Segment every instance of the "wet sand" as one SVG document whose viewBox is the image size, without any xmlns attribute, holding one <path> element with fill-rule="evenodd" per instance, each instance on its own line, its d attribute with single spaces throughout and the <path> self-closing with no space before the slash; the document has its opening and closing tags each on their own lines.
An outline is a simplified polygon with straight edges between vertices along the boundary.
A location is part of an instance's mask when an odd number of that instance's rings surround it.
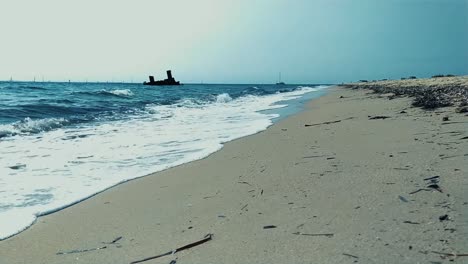
<svg viewBox="0 0 468 264">
<path fill-rule="evenodd" d="M 33 226 L 18 235 L 0 242 L 0 263 L 126 263 L 166 252 L 201 239 L 207 234 L 213 234 L 213 240 L 184 251 L 144 263 L 170 263 L 173 259 L 180 263 L 424 263 L 449 261 L 433 251 L 452 253 L 467 253 L 468 192 L 468 117 L 450 107 L 428 111 L 411 107 L 411 98 L 397 98 L 389 101 L 387 96 L 372 93 L 368 90 L 354 90 L 336 87 L 329 94 L 310 102 L 305 111 L 279 122 L 263 132 L 227 143 L 223 149 L 203 159 L 119 185 L 83 202 L 53 214 L 39 218 Z M 457 257 L 455 263 L 467 263 L 468 257 Z"/>
</svg>

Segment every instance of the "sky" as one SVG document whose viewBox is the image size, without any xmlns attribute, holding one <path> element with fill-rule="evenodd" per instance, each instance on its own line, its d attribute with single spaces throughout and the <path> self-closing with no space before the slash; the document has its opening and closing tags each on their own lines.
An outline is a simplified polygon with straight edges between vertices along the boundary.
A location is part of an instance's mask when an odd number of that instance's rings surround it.
<svg viewBox="0 0 468 264">
<path fill-rule="evenodd" d="M 395 79 L 406 76 L 429 77 L 436 74 L 468 75 L 468 0 L 202 0 L 79 0 L 1 0 L 0 5 L 0 80 L 21 80 L 88 81 L 126 81 L 143 82 L 149 74 L 163 80 L 166 69 L 172 69 L 175 78 L 185 83 L 275 83 L 280 72 L 285 83 L 337 83 L 367 79 Z"/>
</svg>

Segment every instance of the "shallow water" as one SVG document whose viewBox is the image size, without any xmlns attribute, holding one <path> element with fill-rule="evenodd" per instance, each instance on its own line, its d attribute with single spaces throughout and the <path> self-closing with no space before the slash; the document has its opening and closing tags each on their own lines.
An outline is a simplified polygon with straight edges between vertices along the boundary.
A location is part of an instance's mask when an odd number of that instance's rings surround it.
<svg viewBox="0 0 468 264">
<path fill-rule="evenodd" d="M 278 119 L 299 111 L 303 102 L 323 94 L 326 86 L 227 85 L 187 85 L 175 87 L 151 87 L 133 84 L 14 83 L 0 83 L 0 184 L 0 239 L 8 237 L 23 230 L 33 223 L 38 216 L 53 212 L 82 200 L 119 183 L 204 157 L 220 149 L 223 143 L 241 137 L 253 134 L 265 129 Z"/>
</svg>

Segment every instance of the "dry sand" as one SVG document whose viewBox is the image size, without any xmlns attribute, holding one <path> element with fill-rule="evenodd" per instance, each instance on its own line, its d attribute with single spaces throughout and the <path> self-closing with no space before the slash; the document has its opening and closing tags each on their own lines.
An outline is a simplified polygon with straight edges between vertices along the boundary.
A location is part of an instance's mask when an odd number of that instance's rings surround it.
<svg viewBox="0 0 468 264">
<path fill-rule="evenodd" d="M 203 238 L 208 233 L 213 233 L 213 240 L 171 256 L 167 256 L 145 263 L 169 263 L 176 258 L 178 263 L 434 263 L 449 261 L 430 251 L 456 253 L 468 253 L 467 206 L 468 137 L 467 118 L 464 114 L 457 114 L 449 107 L 430 112 L 410 107 L 410 98 L 400 98 L 392 100 L 361 90 L 349 90 L 334 88 L 329 94 L 311 102 L 304 112 L 281 121 L 263 132 L 228 143 L 223 149 L 207 158 L 120 185 L 74 206 L 48 216 L 42 217 L 32 227 L 16 236 L 0 242 L 0 263 L 125 263 L 165 252 Z M 439 185 L 442 192 L 427 187 L 428 183 L 424 178 L 440 175 Z M 108 248 L 78 253 L 62 254 L 56 253 L 104 247 Z M 455 263 L 468 263 L 468 257 L 457 257 Z M 342 122 L 310 126 L 305 125 L 338 120 Z M 367 116 L 391 116 L 386 119 L 371 119 Z M 334 234 L 329 236 L 310 236 L 305 234 Z M 115 243 L 103 244 L 119 237 L 123 237 Z M 439 217 L 448 214 L 448 219 L 440 222 Z M 449 121 L 441 121 L 448 113 Z M 277 228 L 264 229 L 269 224 Z"/>
</svg>

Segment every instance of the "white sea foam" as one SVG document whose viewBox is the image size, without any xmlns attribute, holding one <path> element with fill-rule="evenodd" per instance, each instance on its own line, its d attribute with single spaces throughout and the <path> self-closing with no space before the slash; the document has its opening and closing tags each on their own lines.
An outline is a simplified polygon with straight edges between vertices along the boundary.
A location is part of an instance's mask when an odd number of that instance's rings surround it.
<svg viewBox="0 0 468 264">
<path fill-rule="evenodd" d="M 292 92 L 261 96 L 246 96 L 232 100 L 228 94 L 217 95 L 216 102 L 209 104 L 197 104 L 190 100 L 171 105 L 159 105 L 147 106 L 147 116 L 125 121 L 115 121 L 92 126 L 76 128 L 60 128 L 32 136 L 5 137 L 0 140 L 0 240 L 22 231 L 34 222 L 36 217 L 56 211 L 78 202 L 119 183 L 184 163 L 203 158 L 221 148 L 223 143 L 238 138 L 256 133 L 267 128 L 278 114 L 266 114 L 257 112 L 286 106 L 275 104 L 281 101 L 297 98 L 318 88 L 307 87 Z"/>
<path fill-rule="evenodd" d="M 229 94 L 225 93 L 222 93 L 224 94 L 217 95 L 216 102 L 219 103 L 226 103 L 232 101 L 232 99 Z"/>
<path fill-rule="evenodd" d="M 106 92 L 119 96 L 132 96 L 134 95 L 132 91 L 127 89 L 119 89 L 115 90 L 107 91 Z"/>
<path fill-rule="evenodd" d="M 37 133 L 61 127 L 69 122 L 66 118 L 50 118 L 40 119 L 34 120 L 30 118 L 25 118 L 24 120 L 17 122 L 9 124 L 4 125 L 0 125 L 0 138 L 5 135 L 21 135 L 33 133 Z"/>
</svg>

